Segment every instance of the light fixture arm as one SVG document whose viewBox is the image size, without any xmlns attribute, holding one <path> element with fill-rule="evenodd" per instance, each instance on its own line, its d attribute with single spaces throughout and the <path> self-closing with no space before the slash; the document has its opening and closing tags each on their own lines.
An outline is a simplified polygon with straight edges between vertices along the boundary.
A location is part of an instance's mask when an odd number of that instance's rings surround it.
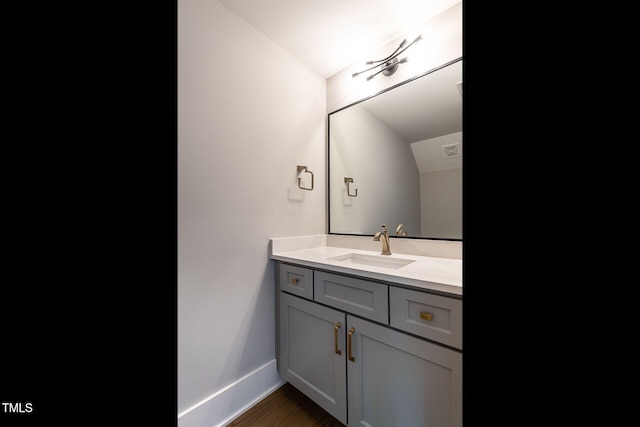
<svg viewBox="0 0 640 427">
<path fill-rule="evenodd" d="M 367 81 L 370 80 L 377 75 L 381 73 L 385 73 L 385 75 L 389 75 L 393 74 L 399 65 L 407 62 L 409 58 L 405 57 L 399 61 L 397 61 L 397 59 L 395 61 L 390 61 L 382 68 L 377 72 L 367 77 Z"/>
<path fill-rule="evenodd" d="M 381 60 L 373 61 L 367 61 L 366 64 L 368 65 L 377 63 L 386 62 L 391 59 L 395 56 L 397 56 L 396 53 L 399 55 L 398 51 L 405 45 L 407 41 L 406 38 L 405 38 L 394 52 L 386 58 Z"/>
<path fill-rule="evenodd" d="M 366 64 L 368 65 L 376 63 L 383 63 L 380 65 L 375 65 L 359 72 L 353 73 L 352 76 L 354 78 L 359 75 L 378 67 L 382 67 L 379 71 L 367 77 L 367 81 L 370 80 L 377 75 L 382 72 L 387 76 L 391 75 L 396 71 L 400 64 L 407 62 L 408 58 L 406 57 L 399 61 L 396 58 L 414 44 L 422 39 L 422 35 L 420 35 L 408 45 L 403 48 L 407 41 L 405 38 L 395 51 L 385 59 L 374 61 L 367 61 Z"/>
<path fill-rule="evenodd" d="M 358 75 L 374 69 L 379 67 L 379 65 L 375 65 L 371 67 L 356 73 L 352 74 L 352 77 L 357 77 Z M 371 61 L 368 61 L 367 64 L 370 64 Z"/>
</svg>

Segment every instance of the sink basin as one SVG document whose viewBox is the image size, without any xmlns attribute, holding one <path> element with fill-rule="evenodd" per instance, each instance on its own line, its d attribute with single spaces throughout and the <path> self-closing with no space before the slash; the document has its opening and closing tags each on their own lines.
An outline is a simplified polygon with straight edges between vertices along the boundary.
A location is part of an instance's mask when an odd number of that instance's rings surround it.
<svg viewBox="0 0 640 427">
<path fill-rule="evenodd" d="M 328 258 L 328 260 L 334 261 L 338 261 L 344 264 L 352 264 L 372 266 L 393 269 L 398 269 L 415 262 L 415 260 L 399 258 L 391 258 L 388 256 L 383 256 L 369 255 L 354 253 L 349 253 L 344 255 Z"/>
</svg>

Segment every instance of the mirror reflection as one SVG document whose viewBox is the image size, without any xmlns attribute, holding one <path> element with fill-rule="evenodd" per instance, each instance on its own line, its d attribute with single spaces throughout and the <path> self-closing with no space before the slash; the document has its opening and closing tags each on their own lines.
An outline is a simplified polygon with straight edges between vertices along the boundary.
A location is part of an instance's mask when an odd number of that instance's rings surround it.
<svg viewBox="0 0 640 427">
<path fill-rule="evenodd" d="M 391 236 L 452 240 L 462 240 L 462 57 L 412 80 L 329 114 L 329 171 L 329 234 L 373 235 L 381 229 L 381 224 L 386 224 Z"/>
</svg>

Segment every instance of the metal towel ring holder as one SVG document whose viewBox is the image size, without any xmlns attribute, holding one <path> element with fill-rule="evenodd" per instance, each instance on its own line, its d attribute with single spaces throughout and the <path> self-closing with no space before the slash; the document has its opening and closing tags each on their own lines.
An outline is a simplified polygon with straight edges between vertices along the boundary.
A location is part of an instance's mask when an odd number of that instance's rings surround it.
<svg viewBox="0 0 640 427">
<path fill-rule="evenodd" d="M 308 188 L 301 186 L 301 179 L 299 176 L 297 179 L 298 184 L 298 188 L 309 191 L 313 190 L 314 184 L 314 177 L 313 172 L 309 171 L 306 166 L 297 165 L 297 172 L 299 173 L 303 172 L 307 172 L 311 174 L 311 186 L 312 187 Z"/>
<path fill-rule="evenodd" d="M 353 183 L 353 178 L 347 177 L 345 177 L 344 180 L 347 186 L 347 195 L 351 197 L 357 197 L 357 193 L 358 191 L 359 190 L 355 189 L 355 194 L 351 194 L 350 191 L 349 183 Z"/>
</svg>

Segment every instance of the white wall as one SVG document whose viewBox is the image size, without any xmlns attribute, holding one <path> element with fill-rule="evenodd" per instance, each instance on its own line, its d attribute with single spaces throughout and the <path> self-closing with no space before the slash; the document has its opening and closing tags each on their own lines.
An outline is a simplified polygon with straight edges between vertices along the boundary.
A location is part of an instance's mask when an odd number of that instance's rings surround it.
<svg viewBox="0 0 640 427">
<path fill-rule="evenodd" d="M 179 414 L 275 359 L 274 270 L 268 255 L 269 238 L 325 233 L 325 185 L 326 81 L 216 1 L 210 0 L 179 0 L 178 5 L 178 407 Z M 296 165 L 306 165 L 315 175 L 314 191 L 298 191 Z M 218 414 L 211 414 L 204 425 L 213 425 Z M 311 184 L 305 174 L 305 185 Z"/>
</svg>

